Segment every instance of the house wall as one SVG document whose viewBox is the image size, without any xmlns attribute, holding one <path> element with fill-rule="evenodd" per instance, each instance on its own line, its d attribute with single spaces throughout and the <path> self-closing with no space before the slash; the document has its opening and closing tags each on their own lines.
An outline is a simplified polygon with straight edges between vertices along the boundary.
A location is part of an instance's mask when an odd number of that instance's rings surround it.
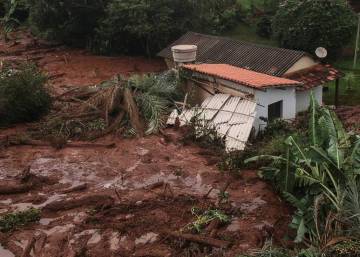
<svg viewBox="0 0 360 257">
<path fill-rule="evenodd" d="M 196 104 L 200 105 L 206 98 L 216 93 L 224 93 L 239 96 L 251 95 L 257 103 L 257 117 L 254 124 L 256 131 L 262 130 L 267 126 L 267 122 L 260 120 L 260 116 L 268 120 L 268 105 L 272 104 L 279 101 L 283 101 L 282 119 L 295 119 L 296 115 L 296 92 L 295 87 L 275 88 L 260 90 L 240 85 L 233 82 L 221 79 L 217 79 L 199 74 L 194 75 L 201 83 L 188 80 L 185 91 L 189 93 L 189 103 L 196 105 Z"/>
<path fill-rule="evenodd" d="M 309 108 L 310 104 L 310 96 L 311 92 L 313 92 L 316 100 L 317 100 L 319 104 L 322 104 L 323 100 L 323 86 L 319 86 L 315 88 L 314 88 L 311 90 L 301 91 L 297 91 L 296 94 L 296 111 L 297 113 L 305 111 Z"/>
<path fill-rule="evenodd" d="M 306 56 L 305 56 L 302 58 L 293 65 L 285 74 L 285 75 L 290 73 L 294 72 L 308 68 L 309 68 L 317 64 L 317 63 L 313 58 Z"/>
<path fill-rule="evenodd" d="M 257 131 L 262 130 L 267 126 L 267 122 L 261 120 L 260 117 L 264 117 L 264 118 L 268 119 L 268 106 L 279 101 L 283 101 L 282 116 L 283 119 L 287 120 L 296 119 L 296 92 L 295 87 L 288 87 L 286 88 L 275 88 L 267 89 L 264 91 L 256 90 L 255 97 L 258 104 L 257 111 L 257 118 L 254 124 L 254 126 Z"/>
</svg>

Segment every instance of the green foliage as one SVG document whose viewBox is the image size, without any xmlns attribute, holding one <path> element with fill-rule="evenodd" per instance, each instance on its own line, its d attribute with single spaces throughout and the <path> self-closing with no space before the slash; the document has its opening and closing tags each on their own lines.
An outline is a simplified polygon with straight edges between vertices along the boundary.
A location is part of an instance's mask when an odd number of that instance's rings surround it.
<svg viewBox="0 0 360 257">
<path fill-rule="evenodd" d="M 336 57 L 341 49 L 349 43 L 355 32 L 355 15 L 345 0 L 290 0 L 282 2 L 274 18 L 273 28 L 276 36 L 279 42 L 282 47 L 307 51 L 312 54 L 320 46 L 327 48 L 329 52 L 330 57 Z"/>
<path fill-rule="evenodd" d="M 76 46 L 85 46 L 91 39 L 98 21 L 103 15 L 107 0 L 28 0 L 30 8 L 30 23 L 34 31 L 49 39 L 61 41 Z"/>
<path fill-rule="evenodd" d="M 105 10 L 104 18 L 100 22 L 96 30 L 96 34 L 91 44 L 92 49 L 101 53 L 125 53 L 154 55 L 156 52 L 165 46 L 172 40 L 189 30 L 193 30 L 214 33 L 218 33 L 228 29 L 236 25 L 238 7 L 235 0 L 201 0 L 197 1 L 185 0 L 154 0 L 150 1 L 144 0 L 111 0 Z"/>
<path fill-rule="evenodd" d="M 260 36 L 266 38 L 271 38 L 272 34 L 273 34 L 272 27 L 272 18 L 268 16 L 263 16 L 265 17 L 260 18 L 256 25 L 256 33 Z"/>
<path fill-rule="evenodd" d="M 334 113 L 325 107 L 320 107 L 312 95 L 309 119 L 309 140 L 302 142 L 291 136 L 285 140 L 287 151 L 279 156 L 257 156 L 246 161 L 271 160 L 271 165 L 262 169 L 265 178 L 275 182 L 286 198 L 297 210 L 294 215 L 291 225 L 298 232 L 294 242 L 300 243 L 309 240 L 316 246 L 321 247 L 325 245 L 333 238 L 349 235 L 356 235 L 359 228 L 360 207 L 359 203 L 360 145 L 360 136 L 351 137 L 346 132 L 341 123 Z M 339 220 L 344 220 L 346 225 L 339 224 Z"/>
<path fill-rule="evenodd" d="M 41 214 L 39 210 L 34 208 L 30 208 L 30 209 L 21 212 L 5 214 L 4 216 L 0 217 L 0 231 L 3 232 L 9 232 L 19 227 L 24 226 L 30 223 L 35 222 L 40 220 L 40 214 Z"/>
<path fill-rule="evenodd" d="M 146 54 L 150 57 L 170 42 L 188 30 L 193 30 L 205 32 L 218 33 L 233 27 L 237 23 L 238 13 L 238 6 L 236 0 L 202 0 L 198 1 L 186 0 L 82 0 L 28 0 L 30 8 L 30 23 L 34 31 L 48 38 L 79 46 L 87 46 L 94 51 L 99 53 L 112 54 L 116 53 L 121 54 Z"/>
<path fill-rule="evenodd" d="M 196 208 L 192 208 L 191 212 L 195 217 L 196 215 L 196 220 L 187 226 L 187 228 L 196 232 L 197 233 L 201 233 L 204 228 L 214 220 L 218 220 L 221 224 L 225 224 L 229 222 L 230 222 L 230 218 L 225 214 L 222 211 L 214 209 L 207 210 L 204 212 Z"/>
<path fill-rule="evenodd" d="M 169 113 L 169 108 L 175 100 L 179 97 L 178 90 L 178 82 L 175 72 L 169 71 L 158 75 L 148 75 L 142 76 L 136 75 L 131 77 L 128 81 L 128 87 L 136 91 L 135 98 L 136 102 L 147 124 L 146 134 L 150 134 L 158 132 L 165 124 L 165 116 Z"/>
<path fill-rule="evenodd" d="M 225 153 L 224 152 L 225 146 L 225 138 L 218 134 L 215 128 L 206 122 L 201 118 L 202 114 L 200 111 L 193 116 L 188 125 L 188 130 L 183 139 L 184 142 L 196 142 L 200 146 L 207 149 L 210 149 L 221 154 Z"/>
<path fill-rule="evenodd" d="M 271 240 L 267 240 L 269 241 L 266 241 L 262 249 L 254 252 L 251 256 L 260 257 L 290 257 L 295 255 L 291 255 L 290 252 L 284 249 L 278 248 L 274 246 Z M 239 257 L 250 257 L 250 255 L 239 255 L 241 256 L 236 256 Z"/>
<path fill-rule="evenodd" d="M 51 104 L 51 99 L 45 87 L 45 84 L 47 80 L 46 76 L 39 71 L 36 66 L 30 63 L 26 63 L 16 68 L 5 66 L 0 73 L 0 125 L 3 125 L 20 122 L 27 122 L 35 120 L 39 118 L 44 114 L 48 112 Z"/>
<path fill-rule="evenodd" d="M 348 240 L 327 248 L 323 256 L 326 257 L 359 257 L 360 255 L 360 241 L 350 240 Z"/>
<path fill-rule="evenodd" d="M 19 0 L 9 0 L 11 1 L 6 1 L 4 2 L 2 7 L 3 9 L 4 15 L 0 20 L 1 29 L 5 40 L 6 42 L 8 39 L 8 34 L 14 30 L 14 29 L 20 25 L 20 21 L 19 20 L 16 16 L 16 12 L 18 8 L 21 3 Z"/>
</svg>

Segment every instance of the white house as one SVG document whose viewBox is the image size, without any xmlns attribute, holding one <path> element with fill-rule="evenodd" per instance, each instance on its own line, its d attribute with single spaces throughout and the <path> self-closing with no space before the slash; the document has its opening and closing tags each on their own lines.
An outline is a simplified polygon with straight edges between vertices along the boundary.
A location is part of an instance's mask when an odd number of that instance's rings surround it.
<svg viewBox="0 0 360 257">
<path fill-rule="evenodd" d="M 252 100 L 257 103 L 256 114 L 256 118 L 253 125 L 256 130 L 260 130 L 266 127 L 267 122 L 278 118 L 285 119 L 295 119 L 297 111 L 297 93 L 296 88 L 302 86 L 301 82 L 295 81 L 289 79 L 276 77 L 236 67 L 226 64 L 188 64 L 181 67 L 184 76 L 187 81 L 185 91 L 189 94 L 189 98 L 193 105 L 200 104 L 212 95 L 221 94 L 226 94 Z"/>
<path fill-rule="evenodd" d="M 323 85 L 330 81 L 337 80 L 343 75 L 331 66 L 322 64 L 310 55 L 305 52 L 248 43 L 227 38 L 207 35 L 192 32 L 188 32 L 172 44 L 160 52 L 158 56 L 163 57 L 169 68 L 174 66 L 173 54 L 171 48 L 177 45 L 197 45 L 197 56 L 194 64 L 186 64 L 182 69 L 188 72 L 188 80 L 187 87 L 189 92 L 193 92 L 192 97 L 193 101 L 199 103 L 211 94 L 222 93 L 237 96 L 252 97 L 258 103 L 257 118 L 254 125 L 257 130 L 264 128 L 267 124 L 266 120 L 271 120 L 275 118 L 294 119 L 297 113 L 307 110 L 309 106 L 310 93 L 313 92 L 318 102 L 322 104 L 323 92 Z"/>
</svg>

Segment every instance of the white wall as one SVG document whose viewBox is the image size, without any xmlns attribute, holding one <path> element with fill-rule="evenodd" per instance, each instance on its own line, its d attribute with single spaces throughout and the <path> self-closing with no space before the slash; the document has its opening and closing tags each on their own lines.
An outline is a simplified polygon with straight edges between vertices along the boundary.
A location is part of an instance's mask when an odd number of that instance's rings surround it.
<svg viewBox="0 0 360 257">
<path fill-rule="evenodd" d="M 296 111 L 297 113 L 305 111 L 309 108 L 310 102 L 310 95 L 311 91 L 313 91 L 315 98 L 318 102 L 321 105 L 323 101 L 323 86 L 319 86 L 315 88 L 314 88 L 311 90 L 301 91 L 297 91 L 296 94 Z"/>
<path fill-rule="evenodd" d="M 255 98 L 258 104 L 257 111 L 257 118 L 254 125 L 256 130 L 261 130 L 266 127 L 267 123 L 259 119 L 261 117 L 268 118 L 268 105 L 275 103 L 279 101 L 283 101 L 283 105 L 282 116 L 283 119 L 288 119 L 288 120 L 296 118 L 296 91 L 294 87 L 288 87 L 283 89 L 277 88 L 268 89 L 265 91 L 261 91 L 257 90 L 255 94 Z"/>
</svg>

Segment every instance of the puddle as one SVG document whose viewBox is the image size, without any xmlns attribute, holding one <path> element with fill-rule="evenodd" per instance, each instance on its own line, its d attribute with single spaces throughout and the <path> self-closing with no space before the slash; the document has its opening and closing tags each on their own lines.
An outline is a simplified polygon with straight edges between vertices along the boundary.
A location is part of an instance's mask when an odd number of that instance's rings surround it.
<svg viewBox="0 0 360 257">
<path fill-rule="evenodd" d="M 212 186 L 203 183 L 202 177 L 199 173 L 196 177 L 191 176 L 184 178 L 177 176 L 173 174 L 166 175 L 165 173 L 161 172 L 151 176 L 143 180 L 135 178 L 124 180 L 121 178 L 116 178 L 107 182 L 100 184 L 100 187 L 107 188 L 117 188 L 121 190 L 141 189 L 154 184 L 162 181 L 169 184 L 173 187 L 177 188 L 177 190 L 183 190 L 189 193 L 197 195 L 204 195 L 208 193 Z M 209 198 L 217 198 L 219 190 L 215 189 L 209 194 Z"/>
<path fill-rule="evenodd" d="M 52 221 L 57 220 L 53 218 L 54 219 L 48 218 L 43 218 L 39 220 L 39 222 L 41 225 L 45 225 L 45 226 L 49 225 Z"/>
<path fill-rule="evenodd" d="M 88 245 L 98 244 L 101 241 L 102 237 L 97 230 L 88 241 L 87 244 Z"/>
<path fill-rule="evenodd" d="M 24 211 L 31 208 L 35 208 L 40 209 L 47 205 L 51 203 L 59 200 L 66 196 L 67 195 L 61 194 L 55 194 L 51 196 L 43 203 L 38 205 L 35 205 L 31 203 L 23 203 L 13 204 L 11 207 L 15 208 L 16 211 Z"/>
<path fill-rule="evenodd" d="M 233 219 L 230 225 L 228 225 L 227 229 L 226 227 L 227 231 L 231 232 L 235 232 L 240 231 L 241 228 L 239 219 L 238 218 L 234 218 L 236 219 Z"/>
<path fill-rule="evenodd" d="M 47 236 L 49 236 L 56 233 L 56 234 L 59 233 L 64 233 L 68 231 L 75 226 L 72 224 L 66 224 L 68 225 L 60 226 L 56 226 L 48 230 L 42 230 L 43 232 L 47 234 Z"/>
<path fill-rule="evenodd" d="M 3 257 L 15 257 L 15 255 L 10 251 L 4 248 L 3 247 L 0 243 L 0 256 Z"/>
<path fill-rule="evenodd" d="M 111 235 L 110 240 L 109 238 L 110 250 L 115 252 L 116 251 L 121 247 L 120 242 L 120 234 L 117 232 L 113 232 Z"/>
<path fill-rule="evenodd" d="M 148 233 L 135 240 L 135 245 L 142 244 L 146 244 L 151 243 L 149 244 L 156 242 L 158 238 L 158 234 L 151 232 L 149 233 Z"/>
<path fill-rule="evenodd" d="M 254 199 L 250 202 L 248 203 L 243 203 L 240 205 L 240 209 L 245 212 L 252 212 L 259 208 L 260 207 L 266 204 L 267 202 L 261 199 L 261 197 L 258 197 Z"/>
<path fill-rule="evenodd" d="M 6 200 L 0 201 L 1 205 L 2 204 L 8 205 L 12 203 L 12 199 L 8 199 Z"/>
</svg>

